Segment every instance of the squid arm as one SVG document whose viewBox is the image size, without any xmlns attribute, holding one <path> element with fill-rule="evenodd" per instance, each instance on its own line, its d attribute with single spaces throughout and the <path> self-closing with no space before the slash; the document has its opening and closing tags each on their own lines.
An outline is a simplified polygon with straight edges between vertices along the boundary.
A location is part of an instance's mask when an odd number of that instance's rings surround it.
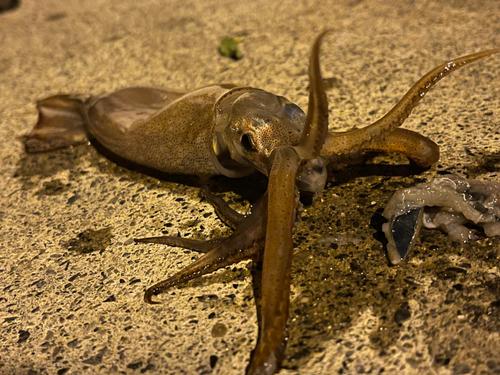
<svg viewBox="0 0 500 375">
<path fill-rule="evenodd" d="M 291 269 L 293 253 L 293 233 L 299 197 L 296 181 L 301 168 L 309 160 L 319 156 L 328 131 L 328 104 L 322 81 L 319 60 L 319 51 L 322 40 L 327 31 L 318 36 L 312 48 L 309 67 L 310 90 L 308 111 L 304 128 L 298 145 L 294 147 L 280 147 L 274 151 L 274 159 L 270 173 L 267 193 L 268 199 L 267 225 L 261 284 L 261 299 L 257 304 L 259 323 L 259 331 L 257 345 L 252 354 L 247 373 L 252 375 L 263 374 L 268 375 L 273 374 L 280 368 L 288 338 L 287 324 L 290 295 Z"/>
<path fill-rule="evenodd" d="M 401 126 L 428 91 L 439 81 L 454 71 L 478 60 L 500 52 L 500 47 L 468 55 L 446 62 L 433 69 L 418 80 L 389 112 L 377 121 L 365 127 L 353 130 L 328 134 L 323 151 L 323 155 L 344 154 L 369 150 L 399 152 L 407 150 L 401 142 L 423 146 L 424 155 L 419 155 L 416 151 L 412 153 L 402 152 L 411 158 L 414 154 L 419 156 L 414 160 L 417 164 L 426 167 L 439 159 L 439 151 L 436 144 L 429 140 L 422 140 L 426 138 L 413 132 L 398 136 L 402 133 L 397 132 L 395 137 L 386 137 Z"/>
</svg>

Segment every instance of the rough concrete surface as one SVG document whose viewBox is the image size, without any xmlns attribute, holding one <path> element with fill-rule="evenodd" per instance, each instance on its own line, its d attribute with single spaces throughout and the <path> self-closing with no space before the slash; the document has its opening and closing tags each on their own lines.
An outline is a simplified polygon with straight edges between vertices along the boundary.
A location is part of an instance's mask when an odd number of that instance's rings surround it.
<svg viewBox="0 0 500 375">
<path fill-rule="evenodd" d="M 199 255 L 183 249 L 132 243 L 134 237 L 167 234 L 203 237 L 228 233 L 209 205 L 198 197 L 199 186 L 190 180 L 164 182 L 115 165 L 89 145 L 30 157 L 23 152 L 22 139 L 36 121 L 35 100 L 57 93 L 100 93 L 131 85 L 152 85 L 190 90 L 213 83 L 231 82 L 258 87 L 285 96 L 305 109 L 307 104 L 307 60 L 313 39 L 325 27 L 334 30 L 325 40 L 321 55 L 323 74 L 329 84 L 330 120 L 332 130 L 364 126 L 382 116 L 422 74 L 449 58 L 500 46 L 500 4 L 497 0 L 309 1 L 195 1 L 134 1 L 24 0 L 17 9 L 0 14 L 0 204 L 0 319 L 0 374 L 146 373 L 155 374 L 243 374 L 256 338 L 256 318 L 248 263 L 236 265 L 161 295 L 162 305 L 148 306 L 142 300 L 145 288 L 180 269 Z M 380 235 L 380 210 L 395 190 L 449 171 L 480 179 L 498 180 L 500 173 L 500 56 L 491 57 L 455 73 L 431 91 L 404 126 L 429 136 L 441 146 L 441 162 L 416 176 L 404 158 L 382 157 L 339 172 L 331 180 L 327 190 L 306 207 L 295 237 L 296 251 L 292 274 L 292 298 L 289 323 L 291 336 L 282 374 L 479 374 L 500 373 L 500 240 L 481 237 L 471 245 L 452 242 L 442 232 L 425 230 L 408 261 L 398 267 L 389 267 Z M 240 45 L 243 56 L 238 62 L 219 55 L 216 48 L 223 36 L 245 36 Z M 212 184 L 242 210 L 246 201 L 230 191 L 247 184 L 220 179 Z"/>
</svg>

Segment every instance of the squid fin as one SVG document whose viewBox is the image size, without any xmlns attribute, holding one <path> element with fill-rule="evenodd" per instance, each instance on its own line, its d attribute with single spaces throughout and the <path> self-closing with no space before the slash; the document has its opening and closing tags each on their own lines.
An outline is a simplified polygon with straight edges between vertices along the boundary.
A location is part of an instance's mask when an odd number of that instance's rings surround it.
<svg viewBox="0 0 500 375">
<path fill-rule="evenodd" d="M 83 105 L 87 97 L 78 95 L 57 95 L 36 102 L 39 113 L 37 124 L 27 137 L 25 143 L 25 149 L 27 153 L 36 153 L 49 151 L 84 143 L 89 140 L 85 128 L 85 119 L 83 113 Z"/>
</svg>

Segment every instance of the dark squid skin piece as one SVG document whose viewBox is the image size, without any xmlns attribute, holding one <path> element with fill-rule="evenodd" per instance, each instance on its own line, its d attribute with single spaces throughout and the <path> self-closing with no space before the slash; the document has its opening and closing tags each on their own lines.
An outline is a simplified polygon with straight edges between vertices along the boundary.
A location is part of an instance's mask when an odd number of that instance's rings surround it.
<svg viewBox="0 0 500 375">
<path fill-rule="evenodd" d="M 155 243 L 188 248 L 205 254 L 181 271 L 147 289 L 143 299 L 150 304 L 160 303 L 152 298 L 175 286 L 245 259 L 251 259 L 258 265 L 253 270 L 259 328 L 257 344 L 252 353 L 246 374 L 275 374 L 280 368 L 284 356 L 288 333 L 287 326 L 293 246 L 292 242 L 294 226 L 298 218 L 299 191 L 320 192 L 326 181 L 325 160 L 338 155 L 362 151 L 396 152 L 404 155 L 423 167 L 428 167 L 439 159 L 439 148 L 433 141 L 415 132 L 399 128 L 426 93 L 441 79 L 453 71 L 472 62 L 500 51 L 493 49 L 462 57 L 440 65 L 422 77 L 386 115 L 369 126 L 345 132 L 328 133 L 328 103 L 322 81 L 319 59 L 320 46 L 326 31 L 317 37 L 311 52 L 309 68 L 310 89 L 307 116 L 296 106 L 284 98 L 254 88 L 225 85 L 208 87 L 188 94 L 180 91 L 134 87 L 99 96 L 77 95 L 57 95 L 38 102 L 39 121 L 26 140 L 25 149 L 31 153 L 47 151 L 84 142 L 89 138 L 94 138 L 107 149 L 128 160 L 169 173 L 181 172 L 203 176 L 221 174 L 231 177 L 242 177 L 256 169 L 269 177 L 268 189 L 245 216 L 235 212 L 222 199 L 211 194 L 207 187 L 202 188 L 203 195 L 214 207 L 221 220 L 235 230 L 229 237 L 202 241 L 169 236 L 135 239 L 139 243 Z M 172 150 L 170 137 L 174 137 L 179 152 L 166 160 L 161 153 Z M 184 124 L 194 122 L 196 128 L 189 129 Z M 265 126 L 258 126 L 262 119 L 269 121 Z"/>
</svg>

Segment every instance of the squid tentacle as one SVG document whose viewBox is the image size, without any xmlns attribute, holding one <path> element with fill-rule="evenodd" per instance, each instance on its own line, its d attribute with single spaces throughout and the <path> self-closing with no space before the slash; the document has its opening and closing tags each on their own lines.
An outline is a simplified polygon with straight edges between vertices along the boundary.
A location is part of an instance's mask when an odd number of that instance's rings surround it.
<svg viewBox="0 0 500 375">
<path fill-rule="evenodd" d="M 234 230 L 239 226 L 244 218 L 244 215 L 240 214 L 234 210 L 221 198 L 211 193 L 207 185 L 203 186 L 201 191 L 207 202 L 211 204 L 214 208 L 218 216 L 223 222 Z"/>
<path fill-rule="evenodd" d="M 496 48 L 476 53 L 457 58 L 442 64 L 430 71 L 422 77 L 414 84 L 397 104 L 385 115 L 380 119 L 368 126 L 350 131 L 328 134 L 323 151 L 323 155 L 350 153 L 364 150 L 369 148 L 371 142 L 382 138 L 395 129 L 401 126 L 428 91 L 439 81 L 454 71 L 478 60 L 500 52 L 500 48 Z"/>
<path fill-rule="evenodd" d="M 365 147 L 362 151 L 393 152 L 403 155 L 414 161 L 417 165 L 423 168 L 429 167 L 439 160 L 440 151 L 438 145 L 430 139 L 416 132 L 406 129 L 398 128 L 381 139 L 373 141 L 369 146 Z"/>
<path fill-rule="evenodd" d="M 310 159 L 318 157 L 325 142 L 328 132 L 328 104 L 327 97 L 322 80 L 319 57 L 319 52 L 322 41 L 328 30 L 324 30 L 317 38 L 312 48 L 308 72 L 310 83 L 308 110 L 304 127 L 298 144 L 295 149 L 303 159 Z"/>
<path fill-rule="evenodd" d="M 175 286 L 213 272 L 232 264 L 237 263 L 243 260 L 252 258 L 262 247 L 259 241 L 250 240 L 250 243 L 246 243 L 239 247 L 238 238 L 230 237 L 228 239 L 209 251 L 204 255 L 194 262 L 174 275 L 148 288 L 145 293 L 144 298 L 145 302 L 152 304 L 159 304 L 160 302 L 152 300 L 153 296 L 163 293 L 167 290 Z"/>
<path fill-rule="evenodd" d="M 265 228 L 267 217 L 265 213 L 267 209 L 267 196 L 258 200 L 253 207 L 253 211 L 243 219 L 235 232 L 225 239 L 220 239 L 212 240 L 215 246 L 194 262 L 174 275 L 148 288 L 145 293 L 144 298 L 145 302 L 152 304 L 158 304 L 159 302 L 152 300 L 152 297 L 164 292 L 172 287 L 215 271 L 231 264 L 255 257 L 263 248 L 265 233 Z M 159 238 L 157 243 L 162 240 L 174 242 L 175 237 L 164 236 Z M 198 246 L 197 241 L 186 239 L 185 244 Z M 202 248 L 209 245 L 201 245 Z"/>
<path fill-rule="evenodd" d="M 216 271 L 217 270 L 246 259 L 250 259 L 260 248 L 259 243 L 253 243 L 249 246 L 240 248 L 232 246 L 232 241 L 228 240 L 211 250 L 194 262 L 176 274 L 148 288 L 145 293 L 144 298 L 145 302 L 151 304 L 159 304 L 160 302 L 152 300 L 152 297 L 164 292 L 172 287 Z"/>
<path fill-rule="evenodd" d="M 309 160 L 319 156 L 328 130 L 328 104 L 322 81 L 319 59 L 319 53 L 321 42 L 327 31 L 318 35 L 311 52 L 309 71 L 310 86 L 308 112 L 305 125 L 298 145 L 294 147 L 280 147 L 274 150 L 274 158 L 270 173 L 267 193 L 268 199 L 267 226 L 261 285 L 261 300 L 257 305 L 259 321 L 259 331 L 257 344 L 252 353 L 246 373 L 250 375 L 272 375 L 280 368 L 284 355 L 288 334 L 287 326 L 293 250 L 293 232 L 299 198 L 296 180 L 301 169 Z"/>
<path fill-rule="evenodd" d="M 273 151 L 276 153 L 269 178 L 268 192 L 269 196 L 268 220 L 262 274 L 262 297 L 258 306 L 260 313 L 259 331 L 257 345 L 252 354 L 246 374 L 272 374 L 279 369 L 284 356 L 285 345 L 288 335 L 287 325 L 289 301 L 292 255 L 293 257 L 293 229 L 298 201 L 298 192 L 296 188 L 296 177 L 299 169 L 300 159 L 292 147 L 284 147 Z"/>
<path fill-rule="evenodd" d="M 148 243 L 161 244 L 170 246 L 175 247 L 179 247 L 200 252 L 207 253 L 229 237 L 206 240 L 196 240 L 189 238 L 185 238 L 173 236 L 160 236 L 158 237 L 150 237 L 134 239 L 135 243 Z"/>
<path fill-rule="evenodd" d="M 149 243 L 162 244 L 176 247 L 180 247 L 204 253 L 206 253 L 213 249 L 229 237 L 220 238 L 208 240 L 196 240 L 188 238 L 183 238 L 175 236 L 160 236 L 156 237 L 150 237 L 134 239 L 135 243 Z M 212 194 L 209 189 L 208 186 L 204 185 L 201 191 L 206 200 L 213 206 L 219 218 L 227 225 L 234 229 L 240 224 L 244 217 L 244 216 L 234 210 L 221 198 Z"/>
</svg>

